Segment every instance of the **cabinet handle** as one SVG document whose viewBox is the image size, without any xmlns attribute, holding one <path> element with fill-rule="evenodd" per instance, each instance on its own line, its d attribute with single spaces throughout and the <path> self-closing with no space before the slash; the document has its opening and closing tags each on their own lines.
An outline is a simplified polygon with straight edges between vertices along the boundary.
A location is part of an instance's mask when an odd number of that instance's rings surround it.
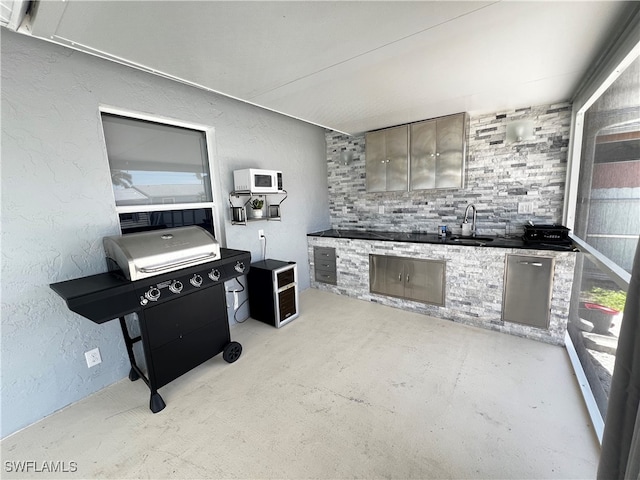
<svg viewBox="0 0 640 480">
<path fill-rule="evenodd" d="M 518 262 L 522 265 L 529 265 L 537 267 L 542 267 L 542 263 L 538 262 L 534 262 L 522 261 L 520 262 Z"/>
<path fill-rule="evenodd" d="M 410 282 L 410 278 L 408 274 L 407 273 L 406 279 L 406 283 L 409 283 Z"/>
<path fill-rule="evenodd" d="M 437 154 L 436 152 L 436 156 L 440 156 L 440 155 L 439 151 Z"/>
<path fill-rule="evenodd" d="M 398 281 L 402 281 L 402 273 L 399 273 L 398 277 Z"/>
</svg>

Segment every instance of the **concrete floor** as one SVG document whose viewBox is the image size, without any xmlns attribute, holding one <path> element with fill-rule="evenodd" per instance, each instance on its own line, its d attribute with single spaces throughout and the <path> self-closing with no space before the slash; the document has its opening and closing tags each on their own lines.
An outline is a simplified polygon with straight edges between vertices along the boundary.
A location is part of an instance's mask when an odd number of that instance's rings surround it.
<svg viewBox="0 0 640 480">
<path fill-rule="evenodd" d="M 465 478 L 500 479 L 594 478 L 600 450 L 564 348 L 427 317 L 312 289 L 301 292 L 301 316 L 279 330 L 250 319 L 232 328 L 232 339 L 242 343 L 245 351 L 235 364 L 225 364 L 220 355 L 159 390 L 168 406 L 155 416 L 148 409 L 148 390 L 142 381 L 131 383 L 127 378 L 2 441 L 2 478 Z M 78 467 L 75 473 L 46 474 L 32 471 L 29 475 L 7 472 L 7 462 L 29 460 L 42 463 L 61 461 Z"/>
</svg>

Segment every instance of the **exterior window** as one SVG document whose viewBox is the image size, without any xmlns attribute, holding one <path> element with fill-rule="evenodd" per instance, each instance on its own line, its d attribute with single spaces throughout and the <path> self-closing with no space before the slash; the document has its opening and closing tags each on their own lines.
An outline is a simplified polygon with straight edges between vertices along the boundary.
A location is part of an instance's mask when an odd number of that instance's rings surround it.
<svg viewBox="0 0 640 480">
<path fill-rule="evenodd" d="M 129 118 L 103 113 L 102 118 L 104 133 L 114 192 L 117 206 L 199 203 L 212 201 L 211 186 L 205 132 L 147 121 Z"/>
<path fill-rule="evenodd" d="M 120 219 L 122 233 L 200 224 L 215 235 L 214 200 L 206 130 L 130 117 L 112 113 L 101 112 L 102 123 L 116 206 Z"/>
<path fill-rule="evenodd" d="M 583 127 L 576 135 L 582 136 L 579 158 L 574 155 L 573 162 L 579 161 L 579 175 L 573 186 L 576 192 L 574 234 L 582 242 L 581 253 L 577 259 L 574 288 L 568 331 L 601 417 L 605 417 L 621 322 L 631 269 L 640 231 L 640 96 L 640 60 L 636 57 L 600 95 L 577 113 L 577 124 Z"/>
<path fill-rule="evenodd" d="M 574 233 L 630 273 L 640 228 L 640 95 L 640 59 L 636 59 L 585 113 L 584 120 L 580 176 Z"/>
</svg>

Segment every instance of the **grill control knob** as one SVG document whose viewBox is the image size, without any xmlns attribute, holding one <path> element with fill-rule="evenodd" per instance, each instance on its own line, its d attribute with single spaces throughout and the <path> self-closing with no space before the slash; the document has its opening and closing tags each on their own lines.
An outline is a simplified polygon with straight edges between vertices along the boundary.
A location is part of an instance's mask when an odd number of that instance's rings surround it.
<svg viewBox="0 0 640 480">
<path fill-rule="evenodd" d="M 160 290 L 156 287 L 151 287 L 144 295 L 148 300 L 153 301 L 157 301 L 161 294 Z"/>
<path fill-rule="evenodd" d="M 203 281 L 202 277 L 198 274 L 195 274 L 190 280 L 190 282 L 193 286 L 198 287 L 199 287 L 202 285 Z"/>
<path fill-rule="evenodd" d="M 243 262 L 237 261 L 234 267 L 237 272 L 242 273 L 245 271 L 245 265 Z"/>
<path fill-rule="evenodd" d="M 218 281 L 221 275 L 219 270 L 217 269 L 212 269 L 212 271 L 208 274 L 209 278 L 214 281 Z"/>
<path fill-rule="evenodd" d="M 176 293 L 176 294 L 181 292 L 183 288 L 183 284 L 180 281 L 176 280 L 169 285 L 169 290 L 174 293 Z"/>
</svg>

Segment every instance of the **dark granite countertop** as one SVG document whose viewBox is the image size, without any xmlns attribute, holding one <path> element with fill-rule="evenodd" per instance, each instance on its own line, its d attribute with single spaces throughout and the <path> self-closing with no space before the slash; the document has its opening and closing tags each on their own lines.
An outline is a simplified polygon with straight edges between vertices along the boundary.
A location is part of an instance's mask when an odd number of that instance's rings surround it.
<svg viewBox="0 0 640 480">
<path fill-rule="evenodd" d="M 408 232 L 394 232 L 331 229 L 317 232 L 309 233 L 308 236 L 364 240 L 421 243 L 486 247 L 564 251 L 578 251 L 572 243 L 564 244 L 540 243 L 526 242 L 520 237 L 513 237 L 489 236 L 479 235 L 475 237 L 463 237 L 459 235 L 449 235 L 441 237 L 434 233 Z"/>
</svg>

